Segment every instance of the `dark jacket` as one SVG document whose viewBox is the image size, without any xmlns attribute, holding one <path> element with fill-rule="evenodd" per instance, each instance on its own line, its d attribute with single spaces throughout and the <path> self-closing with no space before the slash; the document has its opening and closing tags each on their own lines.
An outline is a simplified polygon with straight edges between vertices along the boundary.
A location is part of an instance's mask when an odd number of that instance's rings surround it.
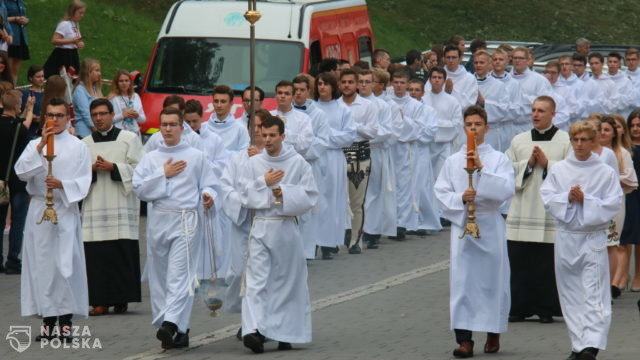
<svg viewBox="0 0 640 360">
<path fill-rule="evenodd" d="M 9 180 L 10 192 L 26 192 L 26 183 L 19 180 L 14 169 L 15 164 L 29 142 L 30 138 L 27 130 L 22 124 L 23 119 L 18 119 L 14 117 L 4 116 L 0 116 L 0 179 L 4 180 L 6 175 L 7 168 L 16 129 L 16 125 L 20 127 L 18 135 L 16 148 L 11 166 L 11 172 Z"/>
</svg>

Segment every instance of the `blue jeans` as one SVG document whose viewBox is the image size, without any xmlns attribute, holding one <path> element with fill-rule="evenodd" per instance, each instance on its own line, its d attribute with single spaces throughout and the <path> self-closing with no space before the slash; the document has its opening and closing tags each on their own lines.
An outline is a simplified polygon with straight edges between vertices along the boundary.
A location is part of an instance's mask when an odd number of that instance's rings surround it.
<svg viewBox="0 0 640 360">
<path fill-rule="evenodd" d="M 21 268 L 21 262 L 20 255 L 22 248 L 24 227 L 30 199 L 27 192 L 17 192 L 13 191 L 10 196 L 11 214 L 11 227 L 9 235 L 9 249 L 7 257 L 7 261 L 5 267 L 10 268 Z M 9 206 L 9 204 L 0 206 L 0 229 L 4 230 L 6 223 L 6 218 Z M 0 264 L 2 264 L 3 245 L 3 241 L 0 241 Z"/>
</svg>

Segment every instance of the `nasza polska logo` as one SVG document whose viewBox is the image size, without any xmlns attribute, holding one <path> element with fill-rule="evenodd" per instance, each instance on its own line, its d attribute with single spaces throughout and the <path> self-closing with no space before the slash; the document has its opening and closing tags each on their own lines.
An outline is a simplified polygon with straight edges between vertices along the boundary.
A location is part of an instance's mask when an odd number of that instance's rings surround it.
<svg viewBox="0 0 640 360">
<path fill-rule="evenodd" d="M 6 336 L 6 340 L 9 340 L 10 345 L 13 349 L 20 353 L 28 349 L 31 344 L 31 327 L 18 325 L 19 326 L 10 326 L 9 332 Z"/>
<path fill-rule="evenodd" d="M 49 347 L 55 349 L 102 349 L 101 342 L 99 338 L 92 337 L 91 332 L 88 326 L 77 326 L 65 327 L 64 331 L 57 326 L 50 328 L 44 326 L 40 328 L 40 335 L 42 335 L 40 342 L 40 348 Z M 31 326 L 21 326 L 10 326 L 10 330 L 6 337 L 13 349 L 19 352 L 23 352 L 31 346 Z"/>
</svg>

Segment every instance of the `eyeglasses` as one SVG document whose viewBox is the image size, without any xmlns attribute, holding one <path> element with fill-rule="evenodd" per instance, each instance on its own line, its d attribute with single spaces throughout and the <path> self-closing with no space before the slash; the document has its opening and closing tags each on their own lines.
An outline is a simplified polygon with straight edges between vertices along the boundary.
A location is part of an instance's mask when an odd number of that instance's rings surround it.
<svg viewBox="0 0 640 360">
<path fill-rule="evenodd" d="M 571 138 L 571 142 L 576 143 L 585 143 L 593 140 L 594 139 L 586 138 L 579 138 L 573 137 L 575 138 Z"/>
<path fill-rule="evenodd" d="M 174 128 L 180 126 L 180 123 L 174 122 L 170 123 L 160 123 L 160 127 L 165 127 Z"/>
<path fill-rule="evenodd" d="M 96 113 L 92 113 L 89 115 L 93 118 L 95 118 L 99 116 L 101 117 L 106 116 L 110 114 L 110 112 L 94 112 Z"/>
<path fill-rule="evenodd" d="M 58 119 L 62 119 L 66 117 L 67 115 L 68 114 L 60 113 L 46 113 L 45 116 L 46 118 L 51 119 L 57 118 Z"/>
</svg>

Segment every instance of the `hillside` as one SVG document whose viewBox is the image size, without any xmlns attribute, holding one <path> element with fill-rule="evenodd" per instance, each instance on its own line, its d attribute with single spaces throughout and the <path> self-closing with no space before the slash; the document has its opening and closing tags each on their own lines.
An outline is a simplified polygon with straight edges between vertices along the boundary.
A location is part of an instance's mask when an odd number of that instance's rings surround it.
<svg viewBox="0 0 640 360">
<path fill-rule="evenodd" d="M 374 27 L 376 46 L 387 48 L 395 56 L 402 55 L 412 48 L 423 50 L 444 41 L 453 34 L 459 34 L 468 39 L 479 36 L 489 39 L 552 42 L 571 42 L 582 35 L 597 43 L 640 44 L 640 33 L 634 29 L 640 17 L 640 2 L 633 0 L 617 0 L 613 2 L 587 3 L 565 0 L 547 1 L 513 0 L 507 3 L 497 0 L 468 0 L 446 1 L 422 0 L 368 0 L 370 15 Z M 84 0 L 88 5 L 88 10 L 81 24 L 81 31 L 86 37 L 86 48 L 81 51 L 81 57 L 94 57 L 103 63 L 103 77 L 111 78 L 117 68 L 134 69 L 144 72 L 160 25 L 173 0 Z M 22 66 L 20 83 L 24 83 L 26 69 L 31 64 L 43 64 L 54 46 L 49 43 L 56 23 L 62 16 L 70 0 L 29 0 L 27 4 L 27 13 L 31 20 L 28 30 L 32 59 Z"/>
</svg>

